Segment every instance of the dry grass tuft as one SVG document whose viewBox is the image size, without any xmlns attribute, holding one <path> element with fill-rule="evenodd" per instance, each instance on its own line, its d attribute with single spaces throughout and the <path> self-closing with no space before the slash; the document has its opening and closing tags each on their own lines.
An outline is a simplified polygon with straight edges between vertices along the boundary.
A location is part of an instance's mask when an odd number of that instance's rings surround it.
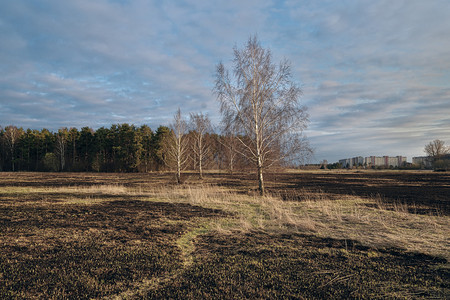
<svg viewBox="0 0 450 300">
<path fill-rule="evenodd" d="M 80 186 L 72 188 L 68 187 L 69 191 L 73 189 L 73 192 L 85 194 L 87 193 L 90 194 L 94 194 L 98 193 L 103 194 L 113 195 L 128 194 L 129 190 L 125 187 L 117 184 L 113 184 L 109 185 L 100 185 L 84 186 Z"/>
</svg>

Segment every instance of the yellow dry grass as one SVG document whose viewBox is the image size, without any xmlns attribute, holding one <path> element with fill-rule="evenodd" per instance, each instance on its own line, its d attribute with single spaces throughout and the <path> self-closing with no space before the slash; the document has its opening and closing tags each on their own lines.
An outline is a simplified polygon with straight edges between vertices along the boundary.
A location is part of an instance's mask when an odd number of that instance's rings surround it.
<svg viewBox="0 0 450 300">
<path fill-rule="evenodd" d="M 450 260 L 450 220 L 449 216 L 431 215 L 421 215 L 408 212 L 408 207 L 404 204 L 398 204 L 388 208 L 379 197 L 368 199 L 355 196 L 340 196 L 311 191 L 299 190 L 295 196 L 301 200 L 282 200 L 278 195 L 270 195 L 263 197 L 232 192 L 226 188 L 213 185 L 204 185 L 190 186 L 186 185 L 174 186 L 147 187 L 141 186 L 127 187 L 120 185 L 94 185 L 90 186 L 46 187 L 4 187 L 1 192 L 3 196 L 25 197 L 31 195 L 35 198 L 57 200 L 62 204 L 87 204 L 110 200 L 107 195 L 116 200 L 122 196 L 128 199 L 135 197 L 140 200 L 184 203 L 228 211 L 232 217 L 209 220 L 200 227 L 182 238 L 179 243 L 186 252 L 190 251 L 191 243 L 196 235 L 209 231 L 218 231 L 222 233 L 254 230 L 299 232 L 312 234 L 322 237 L 356 240 L 367 246 L 378 247 L 396 247 L 411 251 L 444 257 Z"/>
<path fill-rule="evenodd" d="M 154 198 L 165 199 L 169 201 L 180 201 L 211 208 L 218 208 L 232 213 L 234 218 L 214 220 L 209 228 L 224 232 L 238 230 L 244 231 L 253 230 L 260 230 L 277 231 L 284 230 L 309 233 L 324 237 L 356 240 L 367 246 L 376 247 L 395 247 L 411 251 L 440 256 L 450 259 L 450 217 L 437 215 L 424 215 L 409 213 L 406 203 L 393 205 L 393 209 L 388 209 L 378 197 L 370 199 L 353 196 L 341 196 L 329 195 L 321 192 L 297 191 L 303 201 L 283 200 L 275 195 L 262 197 L 232 193 L 225 189 L 215 186 L 188 187 L 182 186 L 177 188 L 167 189 L 161 188 L 152 192 Z"/>
</svg>

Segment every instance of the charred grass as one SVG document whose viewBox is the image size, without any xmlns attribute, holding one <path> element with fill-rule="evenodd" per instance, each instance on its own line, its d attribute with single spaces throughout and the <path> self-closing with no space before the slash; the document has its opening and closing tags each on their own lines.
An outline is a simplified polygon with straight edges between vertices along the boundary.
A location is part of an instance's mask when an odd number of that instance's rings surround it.
<svg viewBox="0 0 450 300">
<path fill-rule="evenodd" d="M 269 173 L 265 174 L 266 182 L 266 188 L 269 192 L 277 194 L 288 199 L 292 199 L 298 195 L 298 190 L 305 190 L 313 192 L 321 191 L 329 195 L 341 197 L 349 195 L 368 198 L 381 196 L 385 204 L 405 203 L 413 213 L 426 214 L 437 213 L 450 215 L 450 172 L 443 173 L 427 171 L 374 171 L 370 170 L 336 171 L 318 171 L 300 171 Z M 256 175 L 252 173 L 222 174 L 211 174 L 212 182 L 239 192 L 254 191 Z M 301 196 L 297 200 L 302 201 Z"/>
<path fill-rule="evenodd" d="M 225 216 L 223 212 L 182 203 L 172 203 L 153 201 L 131 200 L 132 196 L 117 187 L 104 186 L 95 188 L 79 188 L 79 199 L 75 198 L 76 190 L 67 187 L 65 195 L 61 188 L 36 190 L 30 194 L 27 190 L 20 189 L 3 194 L 0 209 L 0 299 L 55 298 L 76 298 L 86 299 L 117 295 L 133 295 L 144 286 L 153 284 L 178 272 L 183 263 L 180 249 L 177 244 L 179 238 L 198 224 L 202 219 Z M 26 201 L 11 205 L 11 201 L 26 197 Z M 48 198 L 59 200 L 48 202 Z M 118 200 L 119 194 L 123 198 Z"/>
<path fill-rule="evenodd" d="M 310 187 L 293 189 L 291 185 L 273 181 L 268 184 L 273 194 L 263 198 L 256 196 L 250 185 L 251 178 L 244 176 L 243 181 L 220 174 L 209 174 L 203 182 L 187 178 L 184 186 L 172 185 L 170 174 L 89 174 L 5 173 L 0 178 L 0 299 L 99 298 L 132 299 L 138 298 L 213 299 L 261 298 L 265 299 L 282 298 L 306 299 L 343 298 L 365 299 L 384 298 L 414 299 L 427 298 L 445 299 L 450 296 L 448 255 L 450 248 L 448 215 L 441 212 L 425 214 L 413 213 L 409 203 L 392 201 L 381 194 L 370 197 L 353 193 L 331 193 Z"/>
<path fill-rule="evenodd" d="M 444 260 L 420 254 L 406 253 L 393 249 L 378 250 L 362 246 L 354 241 L 318 238 L 314 236 L 297 234 L 273 234 L 257 232 L 235 233 L 228 235 L 209 234 L 199 237 L 193 266 L 185 271 L 162 288 L 150 291 L 147 296 L 153 299 L 163 298 L 190 299 L 350 299 L 421 298 L 445 298 L 448 294 L 448 272 L 434 268 Z"/>
</svg>

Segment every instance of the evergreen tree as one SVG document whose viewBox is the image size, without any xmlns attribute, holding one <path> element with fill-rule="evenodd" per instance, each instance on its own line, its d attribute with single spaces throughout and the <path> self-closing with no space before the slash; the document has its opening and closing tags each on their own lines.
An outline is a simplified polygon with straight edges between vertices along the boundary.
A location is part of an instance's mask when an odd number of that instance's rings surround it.
<svg viewBox="0 0 450 300">
<path fill-rule="evenodd" d="M 142 148 L 140 162 L 141 160 L 142 171 L 147 172 L 151 169 L 152 169 L 153 161 L 153 147 L 152 143 L 153 139 L 153 133 L 149 126 L 145 125 L 143 125 L 139 128 L 138 132 L 139 136 L 140 136 Z"/>
</svg>

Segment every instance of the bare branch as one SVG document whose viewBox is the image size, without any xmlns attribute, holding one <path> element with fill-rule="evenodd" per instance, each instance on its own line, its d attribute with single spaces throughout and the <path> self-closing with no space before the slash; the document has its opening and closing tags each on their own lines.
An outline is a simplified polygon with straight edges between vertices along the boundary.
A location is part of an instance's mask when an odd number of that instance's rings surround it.
<svg viewBox="0 0 450 300">
<path fill-rule="evenodd" d="M 243 49 L 234 48 L 234 66 L 233 70 L 234 80 L 231 79 L 229 73 L 221 62 L 218 66 L 216 74 L 216 84 L 214 90 L 221 105 L 222 121 L 226 128 L 236 128 L 237 139 L 243 147 L 242 155 L 254 162 L 258 172 L 260 193 L 264 194 L 263 175 L 263 169 L 294 155 L 300 149 L 296 145 L 303 139 L 302 134 L 308 123 L 308 117 L 306 113 L 306 108 L 300 105 L 299 100 L 302 92 L 296 85 L 292 79 L 289 62 L 285 60 L 278 65 L 273 63 L 270 50 L 262 48 L 256 36 L 252 36 Z"/>
</svg>

